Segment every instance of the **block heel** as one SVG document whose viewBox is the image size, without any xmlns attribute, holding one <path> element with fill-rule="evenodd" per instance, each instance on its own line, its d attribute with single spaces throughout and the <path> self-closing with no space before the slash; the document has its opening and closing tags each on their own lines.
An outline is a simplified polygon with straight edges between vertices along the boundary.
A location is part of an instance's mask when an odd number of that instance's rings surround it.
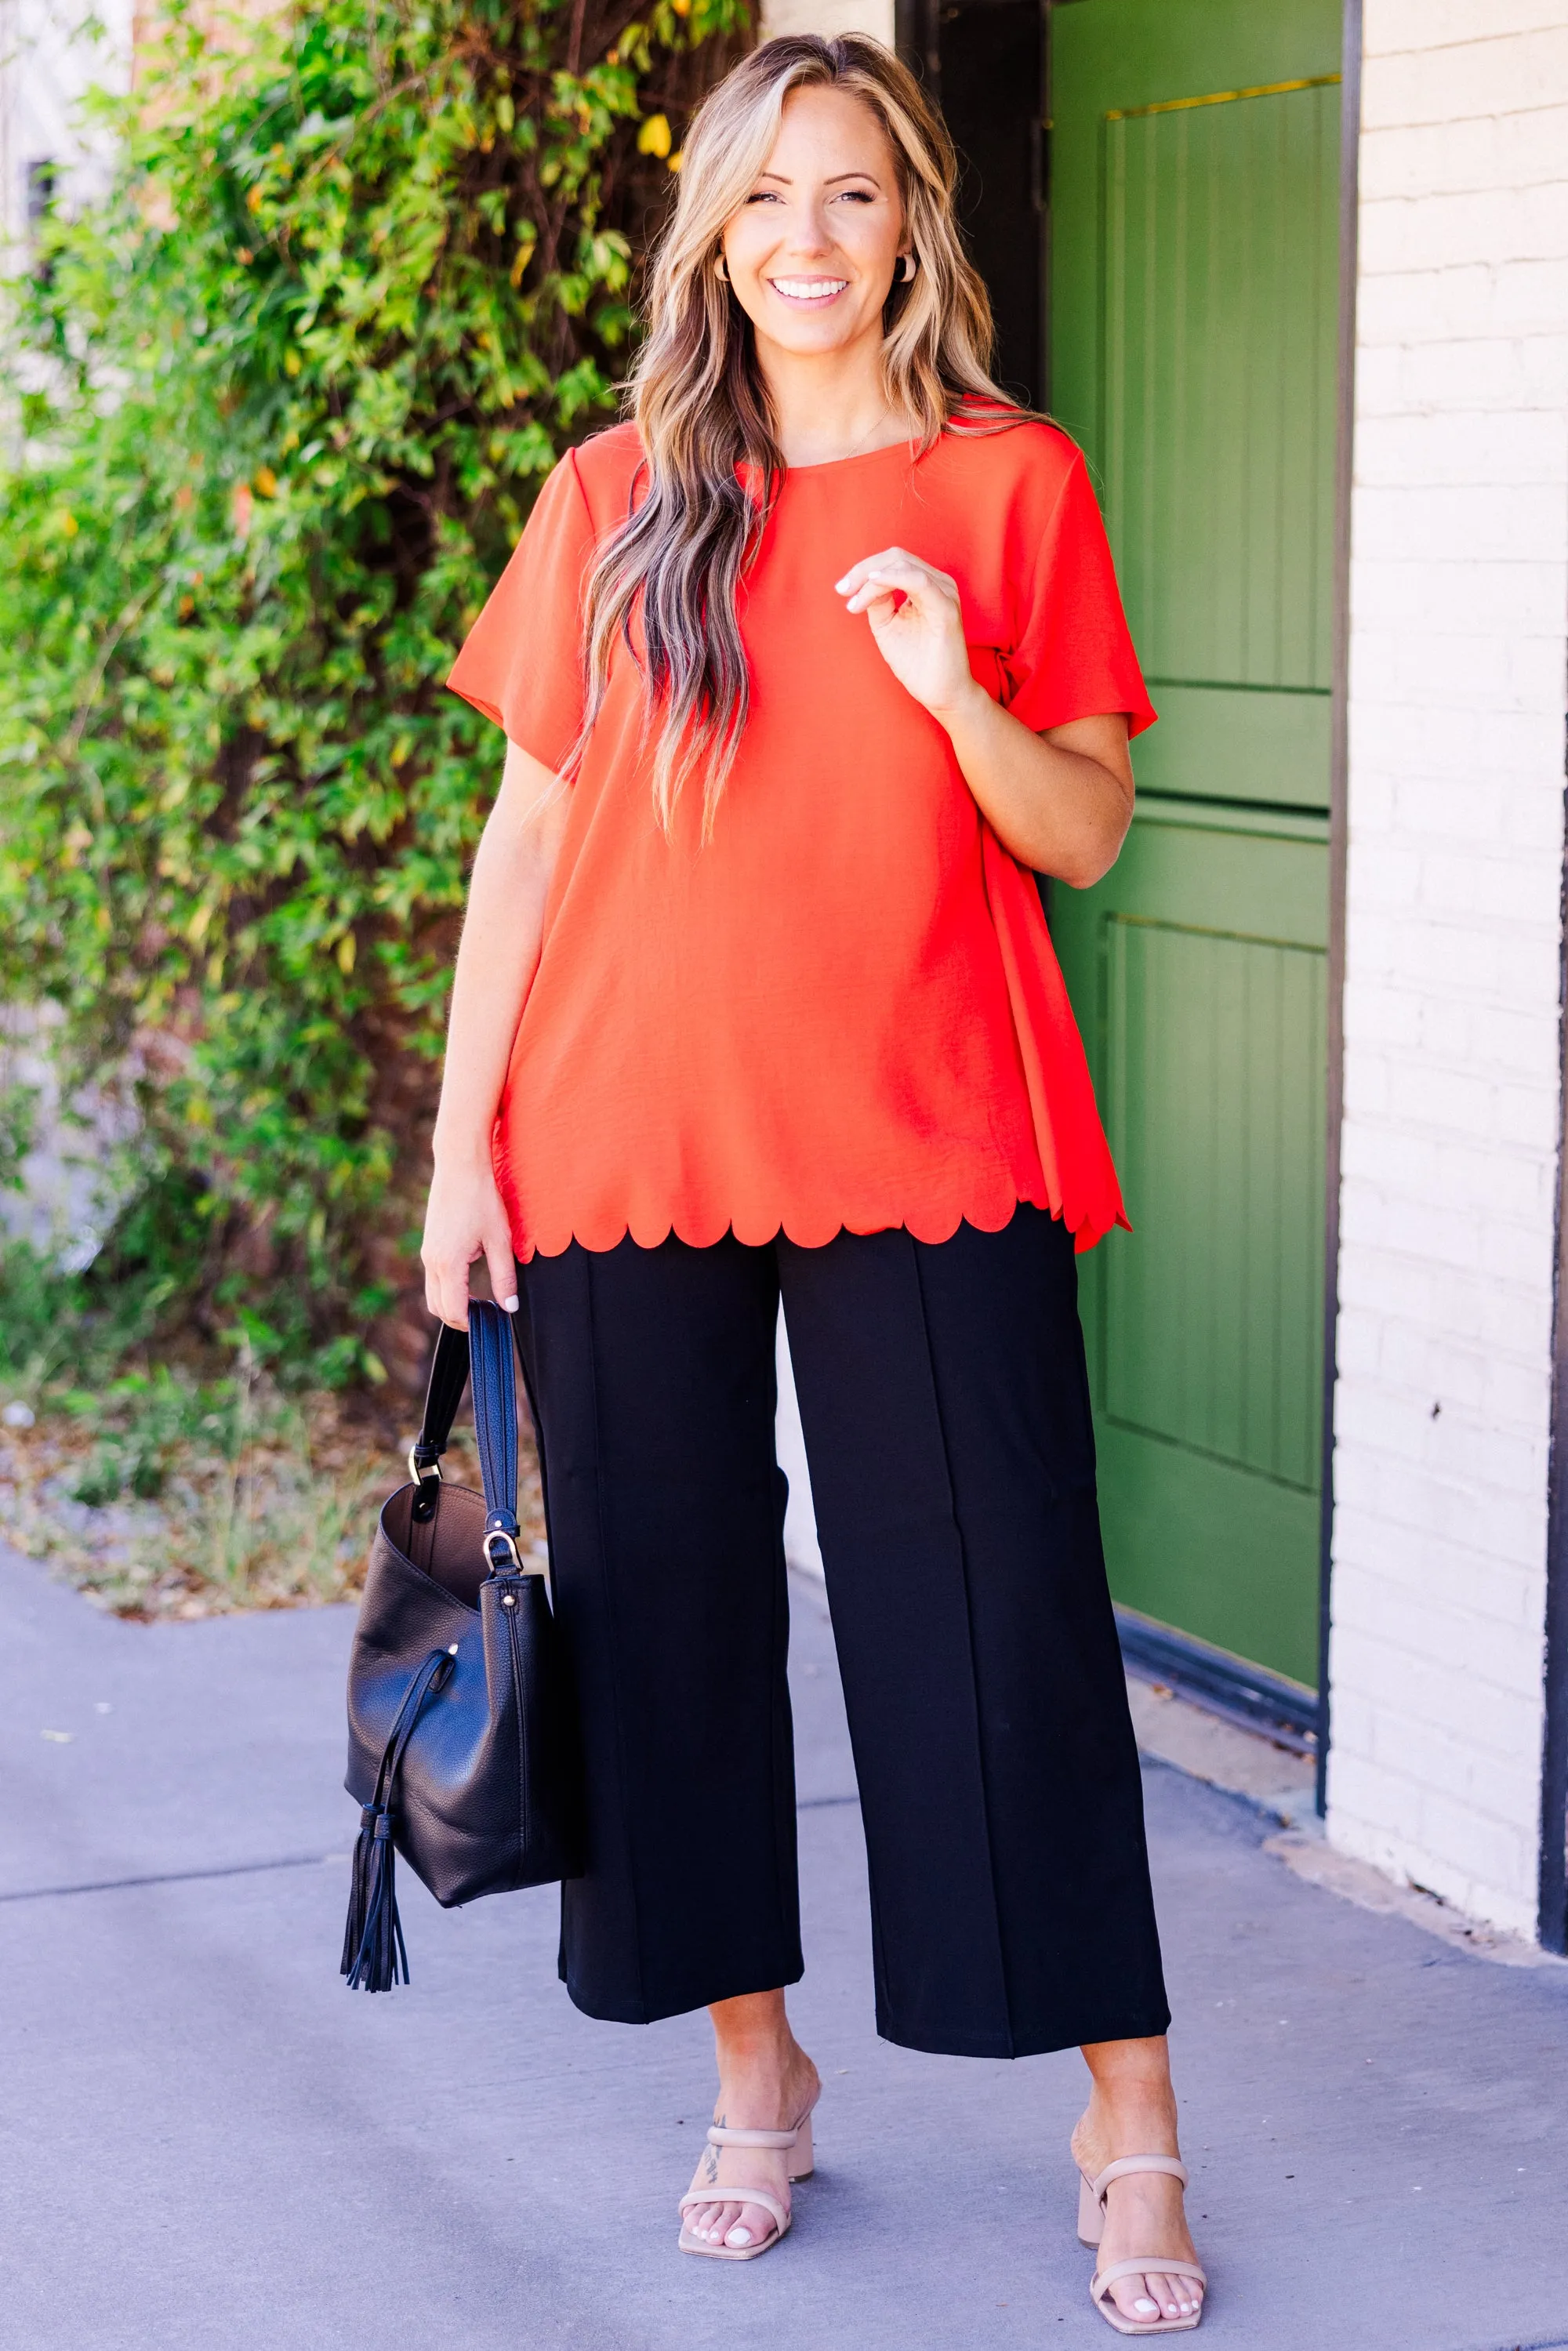
<svg viewBox="0 0 1568 2351">
<path fill-rule="evenodd" d="M 787 2168 L 787 2178 L 792 2183 L 810 2179 L 814 2171 L 814 2158 L 811 2115 L 809 2111 L 794 2135 L 794 2145 Z"/>
</svg>

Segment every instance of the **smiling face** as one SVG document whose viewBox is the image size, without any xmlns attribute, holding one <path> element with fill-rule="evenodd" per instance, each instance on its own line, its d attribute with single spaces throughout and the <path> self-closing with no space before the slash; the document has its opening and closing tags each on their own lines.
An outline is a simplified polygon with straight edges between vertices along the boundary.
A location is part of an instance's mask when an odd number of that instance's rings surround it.
<svg viewBox="0 0 1568 2351">
<path fill-rule="evenodd" d="M 810 87 L 793 91 L 784 103 L 779 136 L 749 196 L 725 227 L 722 245 L 733 292 L 755 328 L 758 342 L 800 356 L 839 354 L 862 338 L 882 339 L 883 313 L 904 246 L 904 213 L 892 150 L 876 117 L 860 99 L 828 88 Z"/>
</svg>

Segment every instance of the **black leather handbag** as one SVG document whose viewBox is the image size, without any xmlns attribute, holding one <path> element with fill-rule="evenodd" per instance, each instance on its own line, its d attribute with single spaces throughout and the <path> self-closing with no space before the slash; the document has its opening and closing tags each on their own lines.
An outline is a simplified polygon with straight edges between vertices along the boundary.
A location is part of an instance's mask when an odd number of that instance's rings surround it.
<svg viewBox="0 0 1568 2351">
<path fill-rule="evenodd" d="M 580 1874 L 580 1773 L 570 1692 L 543 1570 L 521 1559 L 517 1512 L 517 1431 L 511 1321 L 489 1301 L 471 1301 L 468 1333 L 441 1325 L 420 1434 L 409 1456 L 411 1479 L 384 1504 L 373 1541 L 349 1672 L 349 1791 L 362 1805 L 341 1967 L 350 1987 L 382 1991 L 410 1977 L 394 1889 L 394 1849 L 444 1907 Z M 444 1482 L 439 1466 L 465 1385 L 471 1374 L 484 1494 Z"/>
</svg>

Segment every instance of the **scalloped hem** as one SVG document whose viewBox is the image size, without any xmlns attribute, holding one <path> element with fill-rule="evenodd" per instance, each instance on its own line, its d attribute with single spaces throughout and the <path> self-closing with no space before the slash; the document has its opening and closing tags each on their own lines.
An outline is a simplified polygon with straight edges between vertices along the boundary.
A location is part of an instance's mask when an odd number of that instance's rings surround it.
<svg viewBox="0 0 1568 2351">
<path fill-rule="evenodd" d="M 828 1221 L 783 1212 L 764 1227 L 753 1228 L 748 1218 L 740 1228 L 733 1218 L 717 1227 L 687 1230 L 679 1217 L 670 1217 L 659 1226 L 639 1230 L 631 1217 L 579 1229 L 577 1225 L 538 1232 L 530 1242 L 520 1237 L 515 1220 L 512 1228 L 513 1248 L 519 1262 L 528 1263 L 535 1255 L 557 1258 L 575 1243 L 595 1254 L 608 1253 L 630 1238 L 639 1249 L 655 1249 L 673 1237 L 693 1248 L 712 1247 L 731 1235 L 747 1246 L 764 1246 L 782 1237 L 800 1248 L 823 1248 L 844 1232 L 861 1235 L 904 1228 L 921 1242 L 936 1245 L 951 1239 L 962 1223 L 984 1232 L 998 1232 L 1009 1223 L 1019 1205 L 1032 1205 L 1068 1223 L 1079 1255 L 1094 1247 L 1114 1227 L 1132 1230 L 1120 1200 L 1097 1212 L 1080 1204 L 1074 1216 L 1042 1194 L 1022 1193 L 993 1207 L 967 1207 L 937 1212 L 927 1209 Z"/>
</svg>

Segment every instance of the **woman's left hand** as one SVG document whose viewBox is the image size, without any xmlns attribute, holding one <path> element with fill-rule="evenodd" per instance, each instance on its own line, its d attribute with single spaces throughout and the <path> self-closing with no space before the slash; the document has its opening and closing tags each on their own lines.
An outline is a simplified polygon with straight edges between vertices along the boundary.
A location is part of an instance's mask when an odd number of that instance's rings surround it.
<svg viewBox="0 0 1568 2351">
<path fill-rule="evenodd" d="M 894 675 L 916 701 L 940 720 L 959 709 L 979 688 L 971 673 L 957 584 L 950 576 L 896 546 L 858 561 L 834 584 L 850 613 L 865 613 L 878 648 Z"/>
</svg>

